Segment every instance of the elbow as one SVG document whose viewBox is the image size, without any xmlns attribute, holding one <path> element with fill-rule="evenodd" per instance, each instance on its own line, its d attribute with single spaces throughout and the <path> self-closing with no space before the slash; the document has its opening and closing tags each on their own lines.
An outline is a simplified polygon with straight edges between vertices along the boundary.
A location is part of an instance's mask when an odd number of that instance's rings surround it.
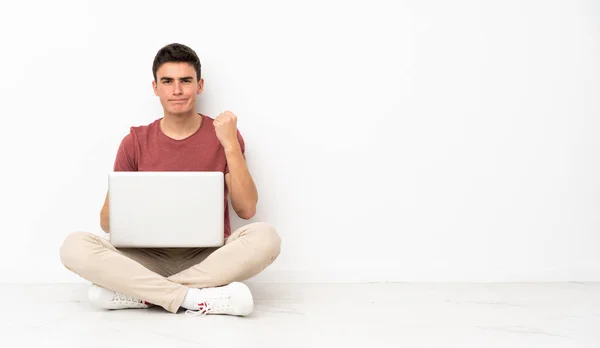
<svg viewBox="0 0 600 348">
<path fill-rule="evenodd" d="M 256 207 L 251 207 L 246 209 L 238 211 L 237 214 L 239 217 L 245 220 L 248 220 L 254 217 L 256 213 Z"/>
<path fill-rule="evenodd" d="M 109 224 L 109 218 L 108 214 L 102 213 L 101 212 L 100 219 L 100 226 L 102 230 L 106 233 L 110 233 Z"/>
<path fill-rule="evenodd" d="M 233 204 L 236 213 L 241 219 L 248 220 L 254 217 L 257 209 L 258 197 L 255 196 L 253 199 L 249 199 L 244 201 L 236 201 L 237 204 Z"/>
</svg>

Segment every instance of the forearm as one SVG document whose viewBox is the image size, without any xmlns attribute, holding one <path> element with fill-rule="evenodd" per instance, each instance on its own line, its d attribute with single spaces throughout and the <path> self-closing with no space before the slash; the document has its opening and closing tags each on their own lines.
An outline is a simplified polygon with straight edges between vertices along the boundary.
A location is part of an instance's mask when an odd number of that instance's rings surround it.
<svg viewBox="0 0 600 348">
<path fill-rule="evenodd" d="M 226 159 L 228 164 L 230 181 L 229 186 L 229 193 L 233 207 L 236 212 L 241 218 L 248 219 L 254 216 L 258 199 L 257 189 L 247 166 L 239 145 L 225 148 Z"/>
</svg>

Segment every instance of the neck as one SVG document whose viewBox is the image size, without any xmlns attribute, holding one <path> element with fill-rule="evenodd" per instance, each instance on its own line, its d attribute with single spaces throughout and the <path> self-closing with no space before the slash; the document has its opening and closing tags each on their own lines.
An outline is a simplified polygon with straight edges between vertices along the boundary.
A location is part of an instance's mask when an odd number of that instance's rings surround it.
<svg viewBox="0 0 600 348">
<path fill-rule="evenodd" d="M 160 122 L 162 130 L 167 136 L 174 138 L 184 138 L 194 133 L 200 128 L 202 121 L 202 116 L 193 111 L 186 114 L 172 114 L 165 112 L 163 118 Z"/>
</svg>

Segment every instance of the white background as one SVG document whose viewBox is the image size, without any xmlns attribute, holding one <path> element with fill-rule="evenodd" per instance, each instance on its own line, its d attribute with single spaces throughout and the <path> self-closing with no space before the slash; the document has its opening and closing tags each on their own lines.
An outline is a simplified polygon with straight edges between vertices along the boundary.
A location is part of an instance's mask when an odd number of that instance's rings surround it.
<svg viewBox="0 0 600 348">
<path fill-rule="evenodd" d="M 147 124 L 162 116 L 162 109 L 151 88 L 151 64 L 157 49 L 171 42 L 181 42 L 194 48 L 201 58 L 206 85 L 197 109 L 213 117 L 227 108 L 239 115 L 239 128 L 247 142 L 247 159 L 261 193 L 257 220 L 275 224 L 283 240 L 281 258 L 255 280 L 272 281 L 505 281 L 600 280 L 600 3 L 589 1 L 412 1 L 300 1 L 296 2 L 256 1 L 143 1 L 13 1 L 0 4 L 0 59 L 2 132 L 0 142 L 2 164 L 0 282 L 61 282 L 82 280 L 63 268 L 57 251 L 68 233 L 81 230 L 101 234 L 98 217 L 118 144 L 131 125 Z M 234 228 L 245 222 L 233 219 Z"/>
</svg>

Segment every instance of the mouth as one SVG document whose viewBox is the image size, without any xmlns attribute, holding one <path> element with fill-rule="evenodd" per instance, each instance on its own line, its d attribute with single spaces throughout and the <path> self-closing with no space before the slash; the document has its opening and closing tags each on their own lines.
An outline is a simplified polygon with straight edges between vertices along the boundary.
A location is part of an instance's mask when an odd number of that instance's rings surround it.
<svg viewBox="0 0 600 348">
<path fill-rule="evenodd" d="M 173 99 L 171 100 L 170 101 L 170 102 L 175 103 L 184 103 L 188 100 L 184 99 Z"/>
</svg>

